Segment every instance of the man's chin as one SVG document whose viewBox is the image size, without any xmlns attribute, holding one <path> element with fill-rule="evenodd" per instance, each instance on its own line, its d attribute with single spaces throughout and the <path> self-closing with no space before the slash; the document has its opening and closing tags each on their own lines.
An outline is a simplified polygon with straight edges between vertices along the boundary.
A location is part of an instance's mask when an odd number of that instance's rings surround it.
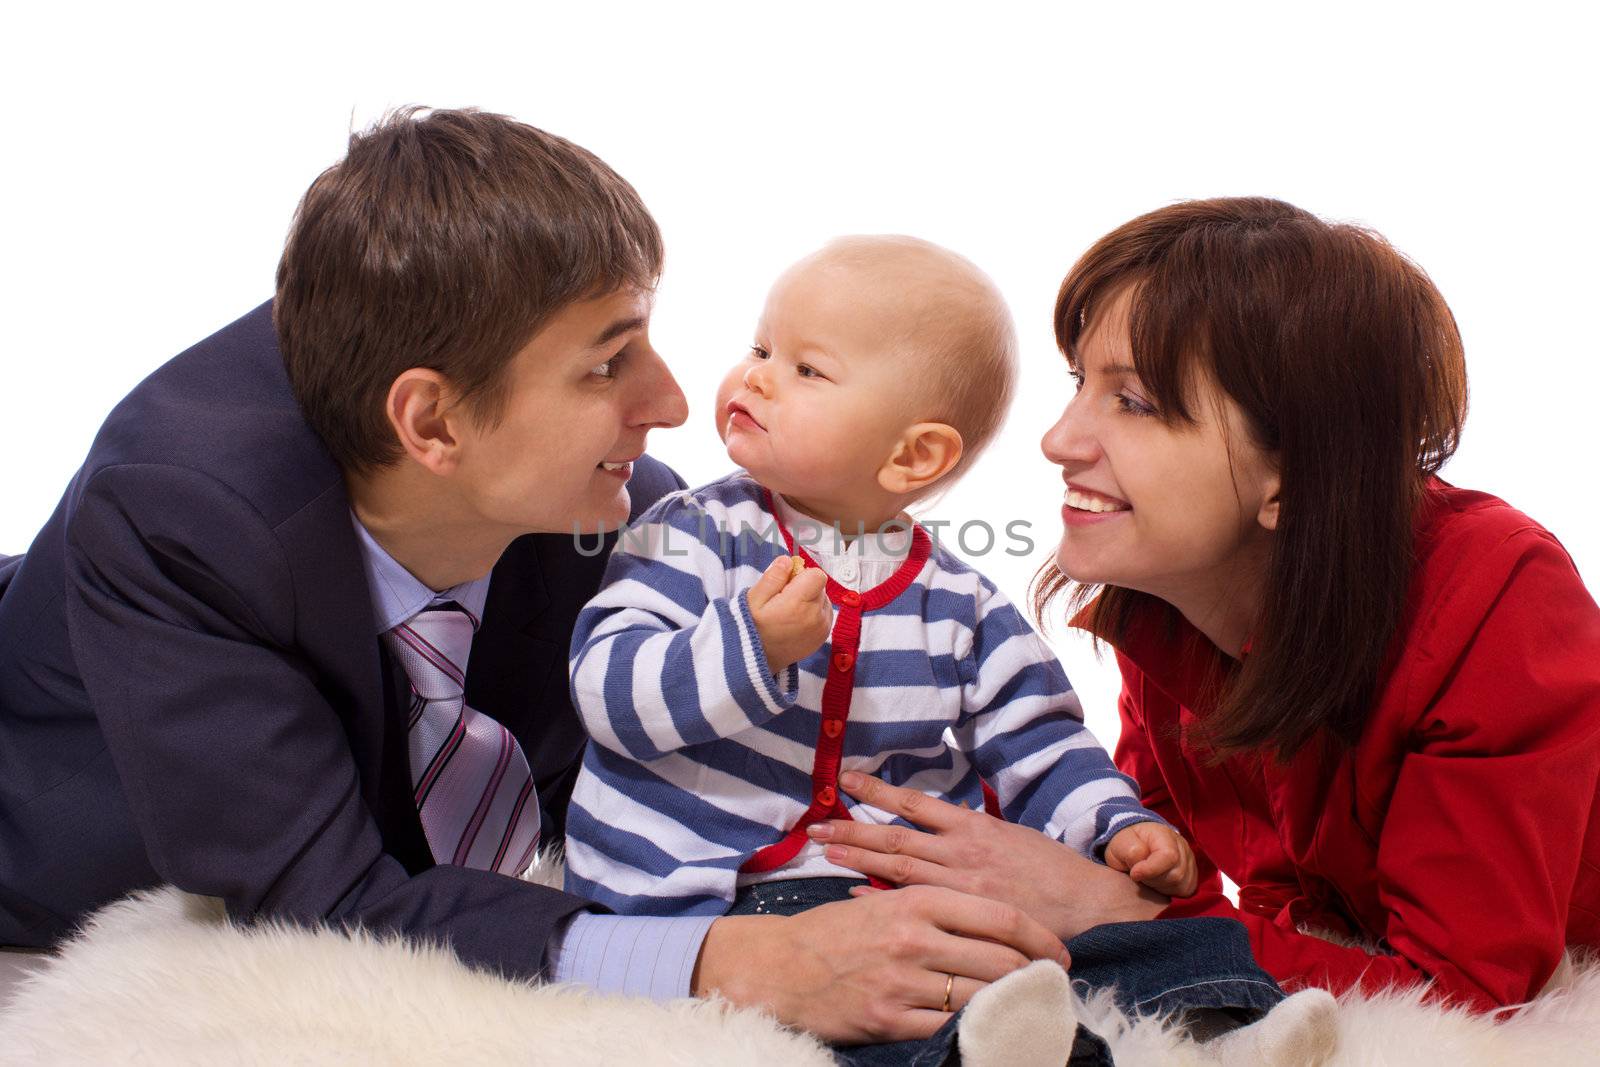
<svg viewBox="0 0 1600 1067">
<path fill-rule="evenodd" d="M 608 499 L 590 504 L 577 510 L 567 529 L 571 530 L 576 527 L 577 532 L 590 535 L 602 532 L 614 532 L 627 523 L 631 509 L 631 496 L 626 486 L 621 486 L 612 493 Z"/>
</svg>

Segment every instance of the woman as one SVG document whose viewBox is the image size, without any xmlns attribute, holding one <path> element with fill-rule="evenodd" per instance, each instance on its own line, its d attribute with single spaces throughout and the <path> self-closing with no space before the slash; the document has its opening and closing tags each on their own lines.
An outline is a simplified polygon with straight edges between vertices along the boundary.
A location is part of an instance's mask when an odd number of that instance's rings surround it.
<svg viewBox="0 0 1600 1067">
<path fill-rule="evenodd" d="M 1374 988 L 1432 982 L 1432 994 L 1485 1010 L 1537 995 L 1570 945 L 1600 945 L 1600 614 L 1557 539 L 1497 498 L 1452 487 L 1435 476 L 1456 447 L 1467 403 L 1460 337 L 1445 303 L 1424 273 L 1370 231 L 1329 224 L 1278 200 L 1226 199 L 1178 204 L 1135 219 L 1100 240 L 1068 273 L 1056 302 L 1056 337 L 1080 389 L 1042 444 L 1067 484 L 1062 542 L 1035 591 L 1038 613 L 1065 597 L 1079 625 L 1115 647 L 1124 682 L 1117 763 L 1141 783 L 1143 798 L 1195 844 L 1201 888 L 1159 914 L 1235 916 L 1247 926 L 1258 961 L 1287 987 Z M 901 835 L 852 823 L 829 827 L 839 861 L 863 872 L 961 888 L 1021 904 L 1063 935 L 1130 914 L 1100 873 L 1040 836 L 866 782 L 857 793 L 904 810 L 930 833 Z M 1237 908 L 1222 895 L 1220 872 L 1240 885 Z"/>
</svg>

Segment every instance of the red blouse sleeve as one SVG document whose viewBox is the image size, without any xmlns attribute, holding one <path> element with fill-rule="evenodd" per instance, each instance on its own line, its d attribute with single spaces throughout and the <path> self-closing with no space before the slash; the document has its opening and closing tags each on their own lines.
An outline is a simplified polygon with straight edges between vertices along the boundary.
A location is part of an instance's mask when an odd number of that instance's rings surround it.
<svg viewBox="0 0 1600 1067">
<path fill-rule="evenodd" d="M 1564 551 L 1547 533 L 1529 529 L 1505 541 L 1490 559 L 1473 560 L 1473 576 L 1440 602 L 1417 647 L 1406 650 L 1412 705 L 1427 708 L 1414 732 L 1384 819 L 1377 860 L 1380 897 L 1389 914 L 1383 937 L 1395 955 L 1375 955 L 1300 934 L 1267 918 L 1239 912 L 1212 885 L 1168 908 L 1164 916 L 1229 915 L 1247 925 L 1259 963 L 1287 985 L 1317 984 L 1339 991 L 1357 985 L 1367 990 L 1432 980 L 1435 994 L 1485 1009 L 1534 997 L 1553 972 L 1565 947 L 1569 909 L 1600 784 L 1600 613 Z M 1130 769 L 1139 767 L 1138 736 L 1126 745 Z M 1148 800 L 1163 793 L 1156 773 Z M 1124 734 L 1134 726 L 1124 709 Z"/>
<path fill-rule="evenodd" d="M 1129 666 L 1119 657 L 1124 669 L 1124 684 L 1119 700 L 1120 729 L 1113 758 L 1119 770 L 1135 779 L 1139 787 L 1143 806 L 1159 815 L 1175 828 L 1194 847 L 1199 885 L 1191 900 L 1214 897 L 1225 904 L 1220 874 L 1215 864 L 1195 844 L 1195 833 L 1174 804 L 1156 760 L 1127 682 Z"/>
</svg>

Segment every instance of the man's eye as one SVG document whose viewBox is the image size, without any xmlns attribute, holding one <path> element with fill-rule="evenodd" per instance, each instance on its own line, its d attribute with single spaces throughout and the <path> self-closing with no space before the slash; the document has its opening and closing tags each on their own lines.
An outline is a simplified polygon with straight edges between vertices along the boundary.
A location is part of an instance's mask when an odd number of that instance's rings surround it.
<svg viewBox="0 0 1600 1067">
<path fill-rule="evenodd" d="M 624 359 L 624 353 L 619 353 L 591 369 L 590 374 L 596 377 L 610 379 L 615 377 Z"/>
</svg>

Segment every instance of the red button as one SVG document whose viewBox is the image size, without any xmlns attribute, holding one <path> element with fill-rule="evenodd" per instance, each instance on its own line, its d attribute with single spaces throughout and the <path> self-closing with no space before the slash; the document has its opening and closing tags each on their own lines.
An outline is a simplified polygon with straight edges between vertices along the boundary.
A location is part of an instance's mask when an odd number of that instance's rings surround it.
<svg viewBox="0 0 1600 1067">
<path fill-rule="evenodd" d="M 840 595 L 839 600 L 842 605 L 852 607 L 860 605 L 860 598 L 859 594 L 852 590 L 846 590 Z"/>
<path fill-rule="evenodd" d="M 817 800 L 823 805 L 830 808 L 834 805 L 836 798 L 835 790 L 830 786 L 824 786 L 817 794 Z"/>
<path fill-rule="evenodd" d="M 831 739 L 835 739 L 839 737 L 843 731 L 844 725 L 842 721 L 837 719 L 825 719 L 822 725 L 823 732 L 825 736 Z"/>
<path fill-rule="evenodd" d="M 833 664 L 838 671 L 843 672 L 847 672 L 851 670 L 855 662 L 855 658 L 852 654 L 845 652 L 839 652 L 833 658 Z"/>
</svg>

